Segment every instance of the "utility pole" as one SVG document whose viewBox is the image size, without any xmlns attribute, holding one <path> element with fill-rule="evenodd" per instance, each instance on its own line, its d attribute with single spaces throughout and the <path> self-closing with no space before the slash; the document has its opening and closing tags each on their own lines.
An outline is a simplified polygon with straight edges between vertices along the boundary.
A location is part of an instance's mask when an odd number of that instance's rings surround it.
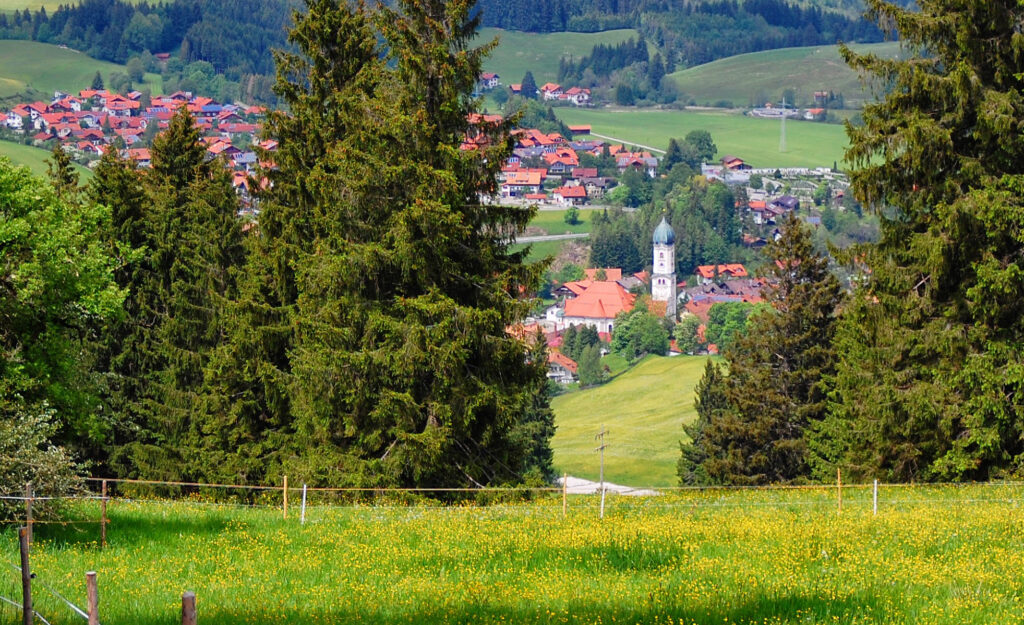
<svg viewBox="0 0 1024 625">
<path fill-rule="evenodd" d="M 601 430 L 594 438 L 600 442 L 599 447 L 595 447 L 595 451 L 599 451 L 600 455 L 600 488 L 601 492 L 600 511 L 600 517 L 602 520 L 604 515 L 605 499 L 604 466 L 604 451 L 607 445 L 604 441 L 604 437 L 608 433 L 602 424 Z"/>
</svg>

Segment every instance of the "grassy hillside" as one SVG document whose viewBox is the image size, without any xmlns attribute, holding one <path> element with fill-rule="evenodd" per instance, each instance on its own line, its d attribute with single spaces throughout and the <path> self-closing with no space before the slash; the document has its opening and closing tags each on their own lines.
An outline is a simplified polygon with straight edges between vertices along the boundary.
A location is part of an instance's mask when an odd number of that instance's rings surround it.
<svg viewBox="0 0 1024 625">
<path fill-rule="evenodd" d="M 544 34 L 528 33 L 491 28 L 482 28 L 480 34 L 480 41 L 489 41 L 497 36 L 500 43 L 484 63 L 484 70 L 499 74 L 503 85 L 520 82 L 528 69 L 533 73 L 538 86 L 550 81 L 556 81 L 559 61 L 563 57 L 579 57 L 589 54 L 596 44 L 617 44 L 630 38 L 638 38 L 638 33 L 631 29 L 614 30 L 597 33 L 574 33 L 568 32 Z"/>
<path fill-rule="evenodd" d="M 599 458 L 595 450 L 594 436 L 603 425 L 608 428 L 605 473 L 607 481 L 633 486 L 668 486 L 676 484 L 676 465 L 679 455 L 679 441 L 683 434 L 680 426 L 696 417 L 693 401 L 693 390 L 703 373 L 707 357 L 678 356 L 673 358 L 650 357 L 605 385 L 556 397 L 552 402 L 557 430 L 553 441 L 555 469 L 576 477 L 597 480 L 599 472 Z"/>
<path fill-rule="evenodd" d="M 124 66 L 93 59 L 83 53 L 53 45 L 26 41 L 2 40 L 0 44 L 0 98 L 11 98 L 34 90 L 47 99 L 57 90 L 73 93 L 90 86 L 96 72 L 100 71 L 106 81 L 111 72 L 125 72 Z M 161 93 L 162 79 L 157 75 L 148 73 L 146 84 L 155 95 Z"/>
<path fill-rule="evenodd" d="M 27 166 L 35 175 L 45 176 L 47 171 L 46 159 L 50 158 L 50 151 L 7 141 L 0 141 L 0 158 L 5 157 L 9 159 L 16 165 Z M 81 183 L 92 177 L 92 172 L 86 168 L 75 164 L 74 166 L 79 173 Z"/>
<path fill-rule="evenodd" d="M 849 144 L 842 125 L 790 120 L 786 126 L 786 152 L 780 153 L 780 121 L 754 118 L 735 113 L 692 111 L 629 109 L 589 109 L 559 108 L 556 115 L 568 124 L 591 124 L 595 133 L 662 149 L 666 148 L 671 137 L 681 138 L 693 129 L 704 129 L 710 132 L 719 150 L 718 155 L 732 154 L 740 157 L 756 167 L 803 167 L 832 166 L 833 162 L 842 162 L 844 148 Z"/>
<path fill-rule="evenodd" d="M 861 86 L 857 73 L 840 58 L 838 45 L 790 48 L 738 55 L 680 71 L 669 75 L 685 96 L 696 100 L 698 105 L 712 105 L 723 100 L 731 101 L 735 106 L 744 107 L 763 99 L 776 102 L 781 96 L 783 90 L 788 88 L 796 91 L 798 105 L 811 103 L 814 91 L 827 90 L 843 93 L 846 106 L 859 106 L 872 95 Z M 862 53 L 870 52 L 888 58 L 898 56 L 900 44 L 895 42 L 877 44 L 853 45 L 853 49 Z"/>
</svg>

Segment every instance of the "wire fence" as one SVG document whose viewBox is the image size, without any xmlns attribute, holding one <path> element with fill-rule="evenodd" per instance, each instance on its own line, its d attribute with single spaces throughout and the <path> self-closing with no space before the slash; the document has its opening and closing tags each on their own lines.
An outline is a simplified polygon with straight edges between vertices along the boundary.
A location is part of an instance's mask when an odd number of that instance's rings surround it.
<svg viewBox="0 0 1024 625">
<path fill-rule="evenodd" d="M 98 525 L 105 543 L 109 506 L 128 503 L 149 506 L 186 505 L 209 509 L 277 510 L 284 519 L 293 518 L 303 522 L 325 510 L 346 509 L 431 509 L 457 511 L 470 507 L 493 506 L 516 507 L 535 506 L 539 512 L 565 516 L 570 509 L 575 512 L 603 509 L 603 495 L 607 495 L 609 509 L 630 513 L 650 509 L 676 508 L 682 511 L 724 508 L 787 508 L 792 509 L 835 508 L 836 512 L 866 512 L 872 514 L 905 506 L 939 506 L 988 504 L 1024 505 L 1024 482 L 950 483 L 938 484 L 842 483 L 840 475 L 835 484 L 752 486 L 660 486 L 633 488 L 563 478 L 558 485 L 539 487 L 455 488 L 387 488 L 310 486 L 303 484 L 288 484 L 287 477 L 278 485 L 255 485 L 86 477 L 86 491 L 70 495 L 51 495 L 24 491 L 9 486 L 0 490 L 0 501 L 25 505 L 25 512 L 0 523 L 10 525 Z M 33 505 L 47 504 L 61 512 L 41 515 L 33 512 Z"/>
</svg>

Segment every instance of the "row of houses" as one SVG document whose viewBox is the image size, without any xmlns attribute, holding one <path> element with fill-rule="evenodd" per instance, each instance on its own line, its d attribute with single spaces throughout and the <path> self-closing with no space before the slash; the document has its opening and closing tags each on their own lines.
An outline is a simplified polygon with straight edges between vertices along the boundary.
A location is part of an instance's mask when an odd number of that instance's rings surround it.
<svg viewBox="0 0 1024 625">
<path fill-rule="evenodd" d="M 149 166 L 149 150 L 143 147 L 147 138 L 166 128 L 174 114 L 183 107 L 194 116 L 196 126 L 202 131 L 210 158 L 224 158 L 237 170 L 252 171 L 257 164 L 255 145 L 271 151 L 277 146 L 274 142 L 259 143 L 257 139 L 266 113 L 264 108 L 220 103 L 212 99 L 181 91 L 168 95 L 151 97 L 144 107 L 142 92 L 135 91 L 125 94 L 89 89 L 74 95 L 58 92 L 50 102 L 35 102 L 16 105 L 3 116 L 3 123 L 9 130 L 32 133 L 33 139 L 41 142 L 57 140 L 69 151 L 98 157 L 119 139 L 124 144 L 127 154 L 141 166 Z"/>
</svg>

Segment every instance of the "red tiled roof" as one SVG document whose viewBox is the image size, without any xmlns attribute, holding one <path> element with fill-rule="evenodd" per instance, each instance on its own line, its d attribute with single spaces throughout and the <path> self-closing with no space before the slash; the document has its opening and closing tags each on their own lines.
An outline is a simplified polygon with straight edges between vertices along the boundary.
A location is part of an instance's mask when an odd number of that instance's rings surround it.
<svg viewBox="0 0 1024 625">
<path fill-rule="evenodd" d="M 620 313 L 632 309 L 636 296 L 630 293 L 615 281 L 595 281 L 583 293 L 574 299 L 567 301 L 565 305 L 565 317 L 579 317 L 593 319 L 606 319 L 613 318 Z"/>
<path fill-rule="evenodd" d="M 724 277 L 746 277 L 749 275 L 746 269 L 742 264 L 735 263 L 733 264 L 721 264 L 717 266 L 717 274 Z M 716 273 L 716 267 L 712 265 L 697 266 L 696 273 L 706 279 L 711 279 L 715 277 Z"/>
<path fill-rule="evenodd" d="M 597 272 L 602 269 L 605 273 L 605 281 L 618 281 L 622 279 L 622 272 L 621 268 L 589 268 L 584 270 L 588 280 L 595 280 Z"/>
<path fill-rule="evenodd" d="M 578 366 L 576 362 L 559 352 L 552 351 L 548 353 L 548 362 L 554 364 L 560 365 L 574 374 L 577 372 Z"/>
</svg>

